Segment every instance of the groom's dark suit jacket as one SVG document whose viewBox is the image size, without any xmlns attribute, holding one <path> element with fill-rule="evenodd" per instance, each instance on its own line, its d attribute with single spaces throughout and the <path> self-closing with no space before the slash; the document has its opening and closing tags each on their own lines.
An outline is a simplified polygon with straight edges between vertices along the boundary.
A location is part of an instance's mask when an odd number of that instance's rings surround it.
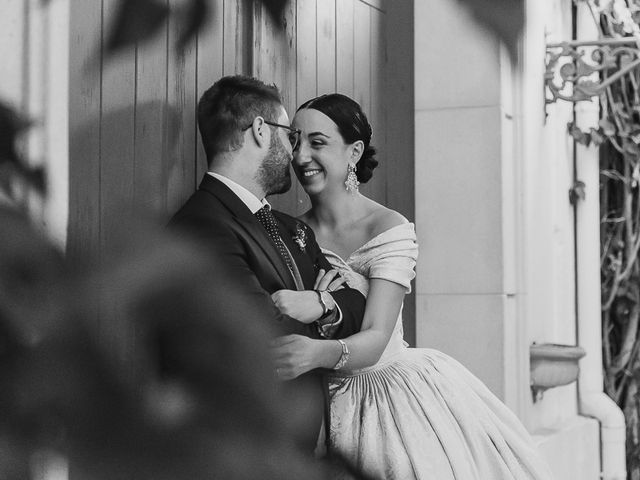
<svg viewBox="0 0 640 480">
<path fill-rule="evenodd" d="M 231 275 L 234 284 L 242 286 L 242 297 L 255 306 L 255 310 L 262 312 L 262 318 L 237 318 L 239 322 L 266 322 L 276 330 L 276 334 L 298 333 L 313 338 L 320 338 L 315 323 L 305 325 L 281 313 L 272 301 L 270 295 L 277 290 L 285 289 L 296 290 L 295 282 L 286 265 L 264 228 L 243 202 L 222 182 L 206 174 L 199 188 L 173 217 L 169 225 L 174 230 L 191 233 L 225 263 L 225 275 Z M 305 225 L 305 242 L 304 249 L 294 240 L 302 223 L 294 218 L 281 212 L 273 211 L 279 225 L 281 236 L 297 266 L 306 289 L 311 291 L 319 268 L 330 269 L 330 265 L 322 253 L 310 228 Z M 287 383 L 287 390 L 293 395 L 298 391 L 312 391 L 311 396 L 302 400 L 306 402 L 310 417 L 306 423 L 308 431 L 303 433 L 303 440 L 308 448 L 313 449 L 320 429 L 323 410 L 326 401 L 320 372 L 316 370 Z M 359 332 L 366 300 L 358 291 L 346 288 L 331 293 L 343 314 L 343 321 L 334 337 L 342 338 Z"/>
</svg>

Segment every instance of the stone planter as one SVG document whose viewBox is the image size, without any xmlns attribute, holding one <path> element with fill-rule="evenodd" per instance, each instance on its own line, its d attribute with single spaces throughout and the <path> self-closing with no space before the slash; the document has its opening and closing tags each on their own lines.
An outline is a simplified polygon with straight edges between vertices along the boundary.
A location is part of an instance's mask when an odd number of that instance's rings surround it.
<svg viewBox="0 0 640 480">
<path fill-rule="evenodd" d="M 544 391 L 550 388 L 569 384 L 577 380 L 579 371 L 579 367 L 578 362 L 586 353 L 582 347 L 578 346 L 544 343 L 546 344 L 534 344 L 530 345 L 530 383 L 534 401 L 541 399 Z"/>
</svg>

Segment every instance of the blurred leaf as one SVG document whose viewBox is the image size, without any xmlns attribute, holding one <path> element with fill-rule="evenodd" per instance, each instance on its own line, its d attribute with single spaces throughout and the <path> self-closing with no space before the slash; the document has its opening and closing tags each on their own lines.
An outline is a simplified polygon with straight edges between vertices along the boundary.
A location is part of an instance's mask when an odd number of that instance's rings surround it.
<svg viewBox="0 0 640 480">
<path fill-rule="evenodd" d="M 576 204 L 578 200 L 585 200 L 585 187 L 586 187 L 585 183 L 581 181 L 577 181 L 571 188 L 569 191 L 569 200 L 572 205 Z"/>
<path fill-rule="evenodd" d="M 517 47 L 520 36 L 524 26 L 524 0 L 459 0 L 466 6 L 480 23 L 487 27 L 499 37 L 506 45 L 513 60 L 517 57 Z"/>
<path fill-rule="evenodd" d="M 594 145 L 594 146 L 598 146 L 602 144 L 606 140 L 605 136 L 600 133 L 599 129 L 597 130 L 593 128 L 590 129 L 590 134 L 591 140 Z"/>
<path fill-rule="evenodd" d="M 184 9 L 181 13 L 183 17 L 182 22 L 181 34 L 178 39 L 176 44 L 176 48 L 179 52 L 183 50 L 192 39 L 193 40 L 212 14 L 211 9 L 207 0 L 190 0 L 190 2 L 185 5 Z"/>
<path fill-rule="evenodd" d="M 640 128 L 636 128 L 636 129 L 630 132 L 629 137 L 634 143 L 639 144 L 640 142 Z"/>
<path fill-rule="evenodd" d="M 122 228 L 124 248 L 115 250 L 95 272 L 68 270 L 65 259 L 37 234 L 23 216 L 0 208 L 0 410 L 0 479 L 27 480 L 28 463 L 36 450 L 46 446 L 72 458 L 75 478 L 159 480 L 189 480 L 205 478 L 285 480 L 329 478 L 318 463 L 300 453 L 294 441 L 295 433 L 290 418 L 310 402 L 290 403 L 274 380 L 267 344 L 273 333 L 265 323 L 237 321 L 261 316 L 230 276 L 218 272 L 227 265 L 184 240 L 166 236 L 166 231 L 137 232 L 134 227 Z M 135 330 L 135 348 L 130 344 Z M 93 315 L 100 310 L 100 322 Z"/>
<path fill-rule="evenodd" d="M 6 178 L 0 178 L 0 184 L 5 182 L 13 175 L 18 175 L 39 193 L 44 193 L 46 188 L 45 173 L 43 168 L 39 167 L 31 167 L 21 158 L 17 151 L 16 146 L 18 137 L 21 132 L 31 126 L 31 122 L 21 116 L 7 105 L 0 102 L 0 177 L 4 176 Z"/>
<path fill-rule="evenodd" d="M 623 142 L 623 147 L 624 151 L 634 156 L 640 156 L 640 147 L 630 140 L 624 137 Z"/>
<path fill-rule="evenodd" d="M 625 35 L 624 25 L 620 23 L 613 23 L 612 26 L 614 32 L 621 36 L 625 36 L 626 34 Z"/>
<path fill-rule="evenodd" d="M 569 122 L 567 126 L 569 134 L 573 137 L 575 141 L 587 147 L 590 143 L 590 135 L 584 132 L 572 123 L 574 122 Z"/>
<path fill-rule="evenodd" d="M 603 133 L 607 136 L 611 136 L 615 135 L 616 131 L 616 128 L 614 123 L 608 119 L 604 118 L 599 121 L 599 125 L 601 128 Z"/>
<path fill-rule="evenodd" d="M 634 180 L 632 182 L 632 186 L 635 187 L 637 186 L 639 181 L 640 181 L 640 163 L 635 163 L 631 178 Z"/>
<path fill-rule="evenodd" d="M 6 104 L 0 102 L 0 163 L 6 162 L 17 163 L 20 161 L 15 147 L 18 134 L 29 126 L 30 122 L 20 116 Z"/>
<path fill-rule="evenodd" d="M 125 47 L 149 40 L 159 29 L 170 13 L 167 5 L 156 0 L 120 0 L 119 6 L 115 16 L 115 20 L 110 29 L 106 45 L 107 52 L 111 54 Z"/>
<path fill-rule="evenodd" d="M 624 102 L 620 101 L 616 101 L 618 102 L 613 102 L 612 106 L 612 110 L 618 115 L 618 117 L 626 119 L 630 119 L 630 117 L 625 107 L 625 106 Z"/>
<path fill-rule="evenodd" d="M 289 2 L 289 0 L 262 0 L 262 3 L 273 20 L 277 25 L 282 26 L 284 23 L 284 16 L 283 16 L 285 8 Z"/>
</svg>

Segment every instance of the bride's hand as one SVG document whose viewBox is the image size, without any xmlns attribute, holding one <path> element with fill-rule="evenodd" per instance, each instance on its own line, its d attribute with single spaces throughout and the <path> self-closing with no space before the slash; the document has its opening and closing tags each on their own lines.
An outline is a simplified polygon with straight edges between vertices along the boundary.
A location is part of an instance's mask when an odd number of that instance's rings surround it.
<svg viewBox="0 0 640 480">
<path fill-rule="evenodd" d="M 281 312 L 303 323 L 307 324 L 311 323 L 321 317 L 323 313 L 323 308 L 318 299 L 318 294 L 312 290 L 299 291 L 289 290 L 279 290 L 271 295 L 272 300 Z"/>
<path fill-rule="evenodd" d="M 316 347 L 319 347 L 320 340 L 314 340 L 307 337 L 295 334 L 285 336 L 276 338 L 271 344 L 271 351 L 277 377 L 283 380 L 291 380 L 311 370 L 319 367 L 317 357 L 319 353 Z"/>
<path fill-rule="evenodd" d="M 325 290 L 331 292 L 336 290 L 346 282 L 346 278 L 340 276 L 338 271 L 333 269 L 326 271 L 326 273 L 324 269 L 320 269 L 314 284 L 314 290 Z"/>
</svg>

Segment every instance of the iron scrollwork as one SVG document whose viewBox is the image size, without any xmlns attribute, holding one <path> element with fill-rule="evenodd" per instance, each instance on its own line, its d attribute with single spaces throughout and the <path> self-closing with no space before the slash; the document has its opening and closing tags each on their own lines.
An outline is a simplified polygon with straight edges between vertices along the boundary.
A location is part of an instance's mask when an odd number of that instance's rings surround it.
<svg viewBox="0 0 640 480">
<path fill-rule="evenodd" d="M 638 79 L 637 70 L 640 65 L 640 51 L 636 46 L 635 38 L 619 38 L 588 42 L 565 42 L 547 45 L 547 53 L 545 77 L 546 92 L 545 99 L 546 104 L 554 103 L 559 99 L 574 102 L 588 100 L 604 93 L 607 88 L 628 74 L 633 84 L 637 84 Z"/>
</svg>

